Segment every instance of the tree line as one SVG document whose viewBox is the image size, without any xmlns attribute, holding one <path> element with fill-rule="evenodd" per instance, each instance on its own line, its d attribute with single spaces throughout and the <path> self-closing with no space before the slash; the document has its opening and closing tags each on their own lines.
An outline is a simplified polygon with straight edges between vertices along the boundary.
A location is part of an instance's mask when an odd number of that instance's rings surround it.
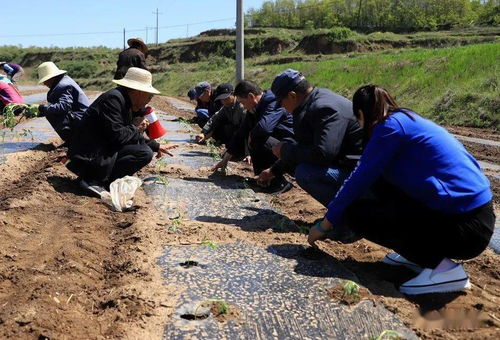
<svg viewBox="0 0 500 340">
<path fill-rule="evenodd" d="M 329 28 L 342 26 L 362 31 L 379 31 L 383 30 L 397 32 L 446 29 L 457 27 L 467 27 L 481 25 L 500 25 L 500 0 L 276 0 L 274 1 L 265 1 L 259 9 L 251 9 L 247 12 L 246 19 L 248 26 L 255 27 L 274 27 L 311 29 L 316 28 Z"/>
</svg>

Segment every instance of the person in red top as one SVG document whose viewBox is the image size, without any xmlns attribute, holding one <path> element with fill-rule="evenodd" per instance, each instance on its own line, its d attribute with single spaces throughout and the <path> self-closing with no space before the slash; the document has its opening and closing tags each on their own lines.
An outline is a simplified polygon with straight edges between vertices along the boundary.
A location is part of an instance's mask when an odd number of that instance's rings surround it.
<svg viewBox="0 0 500 340">
<path fill-rule="evenodd" d="M 2 81 L 0 81 L 0 112 L 2 112 L 5 106 L 12 103 L 21 104 L 25 103 L 22 97 L 17 90 L 13 85 Z"/>
</svg>

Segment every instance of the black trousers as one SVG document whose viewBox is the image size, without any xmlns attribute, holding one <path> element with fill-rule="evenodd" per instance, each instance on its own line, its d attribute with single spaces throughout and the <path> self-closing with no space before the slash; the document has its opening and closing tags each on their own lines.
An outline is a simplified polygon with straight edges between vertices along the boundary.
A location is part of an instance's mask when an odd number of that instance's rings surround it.
<svg viewBox="0 0 500 340">
<path fill-rule="evenodd" d="M 258 175 L 264 170 L 271 167 L 278 159 L 272 152 L 272 147 L 280 143 L 280 140 L 273 137 L 269 137 L 264 143 L 255 145 L 254 143 L 249 146 L 249 152 L 252 159 L 253 170 L 255 175 Z"/>
<path fill-rule="evenodd" d="M 346 210 L 344 214 L 345 223 L 358 235 L 373 242 L 393 250 L 409 260 L 425 268 L 435 268 L 445 258 L 460 259 L 464 260 L 474 258 L 486 249 L 493 234 L 495 219 L 492 203 L 490 202 L 469 212 L 452 214 L 432 210 L 420 202 L 412 198 L 397 188 L 386 182 L 381 180 L 374 185 L 370 193 L 353 202 Z"/>
<path fill-rule="evenodd" d="M 126 145 L 118 151 L 117 157 L 111 172 L 108 183 L 110 183 L 117 179 L 128 175 L 132 175 L 141 169 L 145 166 L 150 163 L 154 155 L 154 153 L 151 149 L 147 144 L 138 144 L 136 145 Z"/>
<path fill-rule="evenodd" d="M 71 162 L 67 165 L 68 169 L 87 181 L 94 181 L 99 182 L 105 185 L 109 185 L 113 181 L 118 178 L 133 174 L 148 164 L 152 160 L 154 153 L 147 144 L 135 144 L 124 146 L 115 153 L 105 156 L 101 156 L 93 158 L 77 155 L 71 158 Z"/>
</svg>

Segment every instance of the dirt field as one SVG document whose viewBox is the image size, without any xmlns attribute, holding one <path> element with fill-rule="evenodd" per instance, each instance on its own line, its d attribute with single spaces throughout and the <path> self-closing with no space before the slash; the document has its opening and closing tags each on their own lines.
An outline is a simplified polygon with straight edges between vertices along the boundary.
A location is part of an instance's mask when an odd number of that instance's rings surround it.
<svg viewBox="0 0 500 340">
<path fill-rule="evenodd" d="M 34 150 L 7 156 L 7 162 L 0 165 L 0 235 L 2 242 L 0 254 L 0 338 L 21 339 L 127 338 L 132 339 L 158 339 L 183 287 L 175 287 L 164 283 L 156 260 L 165 245 L 181 245 L 196 244 L 207 238 L 220 244 L 241 239 L 261 246 L 281 244 L 306 244 L 306 235 L 296 232 L 275 232 L 271 230 L 244 230 L 231 225 L 182 220 L 181 233 L 168 231 L 168 223 L 162 222 L 149 199 L 140 189 L 136 195 L 134 211 L 124 213 L 112 212 L 100 199 L 84 196 L 74 181 L 75 177 L 56 161 L 66 150 L 47 145 Z M 500 339 L 500 269 L 498 256 L 488 249 L 482 255 L 465 264 L 474 286 L 469 293 L 429 295 L 411 299 L 398 293 L 397 286 L 415 275 L 405 269 L 389 267 L 378 262 L 388 250 L 363 240 L 349 245 L 329 241 L 321 243 L 321 248 L 327 255 L 336 259 L 356 274 L 371 293 L 370 297 L 381 302 L 424 339 Z M 292 190 L 277 197 L 268 196 L 273 205 L 300 226 L 311 226 L 326 210 L 296 185 Z M 193 170 L 179 165 L 162 168 L 167 177 L 205 177 L 211 173 L 207 169 Z M 251 176 L 250 166 L 233 162 L 230 176 Z M 178 112 L 167 105 L 163 98 L 157 96 L 152 104 L 170 113 L 189 118 L 190 114 Z M 140 174 L 157 173 L 158 169 L 152 164 Z M 495 188 L 500 187 L 498 181 L 493 183 Z"/>
</svg>

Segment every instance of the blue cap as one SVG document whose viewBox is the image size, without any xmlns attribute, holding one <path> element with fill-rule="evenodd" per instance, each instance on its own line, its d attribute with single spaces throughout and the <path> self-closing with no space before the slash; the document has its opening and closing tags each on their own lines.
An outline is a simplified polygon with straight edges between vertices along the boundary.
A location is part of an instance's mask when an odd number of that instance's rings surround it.
<svg viewBox="0 0 500 340">
<path fill-rule="evenodd" d="M 187 96 L 188 96 L 190 100 L 192 100 L 196 99 L 196 90 L 193 88 L 192 88 L 188 91 Z"/>
<path fill-rule="evenodd" d="M 207 89 L 211 89 L 211 87 L 210 83 L 209 83 L 205 81 L 198 83 L 195 87 L 196 94 L 196 98 L 199 98 Z"/>
<path fill-rule="evenodd" d="M 300 72 L 292 69 L 287 69 L 279 74 L 273 81 L 271 88 L 271 90 L 274 94 L 277 100 L 281 100 L 284 97 L 297 86 L 297 85 L 306 78 Z"/>
</svg>

